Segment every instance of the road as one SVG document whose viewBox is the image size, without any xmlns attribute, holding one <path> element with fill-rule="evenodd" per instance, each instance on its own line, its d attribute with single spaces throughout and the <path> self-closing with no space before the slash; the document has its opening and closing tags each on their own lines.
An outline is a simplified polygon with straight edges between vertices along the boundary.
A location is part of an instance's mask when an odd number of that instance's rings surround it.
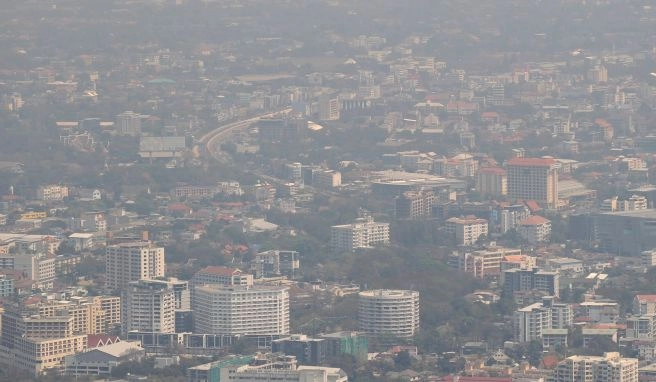
<svg viewBox="0 0 656 382">
<path fill-rule="evenodd" d="M 245 120 L 236 121 L 219 127 L 205 134 L 199 139 L 197 144 L 205 147 L 205 152 L 214 158 L 218 158 L 218 154 L 221 143 L 224 143 L 224 140 L 235 132 L 247 128 L 262 118 L 269 118 L 274 117 L 277 115 L 289 113 L 292 109 L 290 107 L 285 109 L 256 116 Z"/>
</svg>

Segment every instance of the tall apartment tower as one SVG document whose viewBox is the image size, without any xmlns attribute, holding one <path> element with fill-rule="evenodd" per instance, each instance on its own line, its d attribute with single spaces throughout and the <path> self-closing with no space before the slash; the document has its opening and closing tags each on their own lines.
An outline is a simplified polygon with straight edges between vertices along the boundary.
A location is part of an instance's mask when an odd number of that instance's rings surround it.
<svg viewBox="0 0 656 382">
<path fill-rule="evenodd" d="M 106 284 L 109 289 L 119 290 L 127 287 L 130 282 L 145 279 L 153 279 L 165 276 L 165 256 L 163 247 L 158 247 L 149 242 L 130 242 L 107 246 L 106 250 Z"/>
<path fill-rule="evenodd" d="M 165 281 L 155 280 L 141 280 L 139 281 L 130 282 L 128 288 L 123 291 L 122 300 L 122 325 L 123 333 L 126 334 L 131 331 L 170 333 L 175 333 L 175 319 L 176 295 L 173 286 L 169 283 Z"/>
<path fill-rule="evenodd" d="M 360 292 L 358 298 L 359 313 L 358 314 L 360 330 L 371 335 L 387 335 L 404 338 L 408 338 L 413 336 L 418 332 L 420 322 L 419 313 L 419 292 L 410 290 L 369 290 Z"/>
<path fill-rule="evenodd" d="M 230 286 L 207 285 L 195 287 L 194 311 L 194 332 L 211 334 L 234 335 L 280 335 L 289 334 L 290 329 L 289 300 L 289 291 L 287 287 L 267 286 Z"/>
<path fill-rule="evenodd" d="M 555 209 L 558 205 L 558 177 L 556 161 L 548 158 L 514 158 L 507 161 L 508 184 L 508 197 L 519 199 L 529 199 L 537 201 L 547 208 Z"/>
</svg>

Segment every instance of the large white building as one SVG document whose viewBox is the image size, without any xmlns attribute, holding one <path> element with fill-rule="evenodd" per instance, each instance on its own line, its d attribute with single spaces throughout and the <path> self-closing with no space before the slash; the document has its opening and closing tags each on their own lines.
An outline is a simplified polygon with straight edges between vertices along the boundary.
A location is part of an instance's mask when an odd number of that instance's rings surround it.
<svg viewBox="0 0 656 382">
<path fill-rule="evenodd" d="M 355 249 L 364 248 L 369 248 L 378 245 L 388 245 L 390 241 L 390 231 L 389 223 L 374 222 L 373 218 L 369 217 L 358 219 L 354 224 L 331 226 L 331 246 L 334 252 L 350 252 Z"/>
<path fill-rule="evenodd" d="M 278 335 L 289 334 L 290 329 L 289 292 L 288 288 L 284 287 L 256 286 L 252 287 L 246 286 L 203 285 L 195 288 L 193 309 L 194 315 L 194 331 L 200 333 L 230 335 Z"/>
<path fill-rule="evenodd" d="M 514 325 L 515 337 L 518 342 L 529 342 L 533 340 L 541 339 L 545 330 L 552 329 L 566 329 L 572 325 L 573 315 L 572 309 L 569 304 L 561 303 L 555 303 L 553 296 L 543 298 L 542 302 L 535 303 L 517 310 L 514 315 Z"/>
<path fill-rule="evenodd" d="M 60 201 L 69 196 L 69 190 L 68 186 L 58 185 L 49 185 L 43 186 L 38 188 L 37 193 L 37 199 L 45 201 Z"/>
<path fill-rule="evenodd" d="M 611 352 L 609 353 L 604 353 L 604 356 L 571 356 L 560 362 L 548 380 L 550 382 L 592 381 L 597 382 L 638 382 L 638 359 L 634 358 L 622 358 L 618 352 Z"/>
<path fill-rule="evenodd" d="M 130 282 L 128 288 L 123 291 L 122 300 L 122 321 L 123 333 L 127 333 L 133 331 L 166 333 L 175 333 L 175 313 L 176 301 L 174 289 L 169 283 L 156 280 L 141 280 L 139 281 Z"/>
<path fill-rule="evenodd" d="M 446 220 L 445 227 L 446 232 L 451 235 L 454 236 L 458 245 L 472 245 L 476 243 L 479 238 L 488 236 L 488 224 L 487 220 L 474 217 L 474 216 L 461 217 L 463 218 L 454 217 Z"/>
<path fill-rule="evenodd" d="M 107 279 L 106 284 L 109 289 L 122 289 L 127 287 L 130 282 L 145 279 L 153 279 L 165 276 L 165 259 L 164 248 L 156 246 L 149 242 L 131 242 L 107 246 L 106 251 L 106 273 Z"/>
<path fill-rule="evenodd" d="M 420 308 L 419 297 L 419 292 L 410 290 L 368 290 L 359 293 L 359 309 L 358 314 L 360 330 L 368 334 L 375 335 L 387 335 L 406 338 L 414 336 L 419 329 L 420 319 L 419 312 Z"/>
</svg>

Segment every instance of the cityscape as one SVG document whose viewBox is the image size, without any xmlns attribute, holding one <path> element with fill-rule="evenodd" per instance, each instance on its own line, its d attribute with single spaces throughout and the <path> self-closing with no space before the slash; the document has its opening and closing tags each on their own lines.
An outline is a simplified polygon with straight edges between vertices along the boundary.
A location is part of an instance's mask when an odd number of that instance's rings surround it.
<svg viewBox="0 0 656 382">
<path fill-rule="evenodd" d="M 650 0 L 107 0 L 27 0 L 3 5 L 0 14 L 0 375 L 0 381 L 304 382 L 656 382 L 656 3 Z"/>
</svg>

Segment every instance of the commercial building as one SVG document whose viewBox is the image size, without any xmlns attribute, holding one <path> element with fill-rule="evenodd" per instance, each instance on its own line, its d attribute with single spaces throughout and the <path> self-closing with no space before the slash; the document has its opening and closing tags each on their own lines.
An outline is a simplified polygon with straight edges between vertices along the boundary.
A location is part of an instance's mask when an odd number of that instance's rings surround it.
<svg viewBox="0 0 656 382">
<path fill-rule="evenodd" d="M 368 290 L 359 293 L 358 304 L 358 317 L 360 330 L 365 333 L 378 336 L 391 336 L 405 338 L 413 337 L 417 332 L 420 324 L 419 310 L 420 312 L 419 292 L 410 290 Z"/>
<path fill-rule="evenodd" d="M 164 281 L 154 280 L 141 280 L 130 282 L 127 288 L 123 290 L 122 299 L 122 330 L 124 334 L 133 331 L 154 332 L 171 333 L 175 332 L 175 319 L 176 297 L 173 287 L 170 283 Z"/>
<path fill-rule="evenodd" d="M 330 189 L 335 188 L 341 186 L 342 181 L 342 177 L 340 171 L 329 170 L 325 170 L 321 170 L 313 171 L 312 178 L 312 187 L 319 189 Z"/>
<path fill-rule="evenodd" d="M 141 137 L 139 144 L 139 156 L 142 158 L 159 159 L 164 158 L 168 159 L 175 158 L 181 158 L 186 149 L 186 138 L 183 136 L 172 136 L 170 137 Z"/>
<path fill-rule="evenodd" d="M 204 285 L 195 288 L 193 304 L 194 320 L 194 332 L 201 333 L 231 335 L 282 335 L 289 334 L 290 327 L 289 304 L 289 290 L 285 287 L 253 286 L 236 286 Z"/>
<path fill-rule="evenodd" d="M 69 190 L 68 186 L 58 185 L 49 185 L 45 186 L 42 186 L 37 189 L 37 199 L 45 201 L 61 201 L 69 196 Z"/>
<path fill-rule="evenodd" d="M 506 163 L 507 167 L 508 181 L 508 196 L 517 199 L 528 199 L 537 201 L 547 208 L 554 209 L 558 207 L 558 180 L 557 163 L 554 159 L 542 158 L 512 158 Z"/>
<path fill-rule="evenodd" d="M 591 381 L 598 382 L 638 382 L 638 359 L 632 358 L 622 358 L 619 353 L 615 352 L 606 353 L 602 356 L 571 356 L 560 362 L 558 364 L 552 375 L 547 381 L 552 382 Z"/>
<path fill-rule="evenodd" d="M 109 377 L 113 368 L 123 362 L 130 361 L 138 361 L 146 354 L 138 341 L 120 341 L 110 344 L 94 348 L 90 348 L 85 351 L 74 355 L 66 356 L 64 360 L 64 373 L 67 375 L 95 375 Z"/>
<path fill-rule="evenodd" d="M 165 276 L 165 259 L 164 248 L 156 246 L 149 242 L 141 241 L 143 242 L 131 242 L 123 243 L 107 246 L 106 251 L 106 271 L 107 279 L 106 284 L 109 289 L 119 290 L 127 287 L 130 282 L 137 281 L 143 279 L 153 279 Z"/>
<path fill-rule="evenodd" d="M 603 213 L 594 215 L 594 229 L 601 249 L 605 251 L 619 255 L 624 255 L 639 256 L 642 252 L 656 248 L 656 209 L 641 210 Z"/>
<path fill-rule="evenodd" d="M 276 354 L 259 354 L 249 360 L 243 357 L 196 366 L 188 369 L 188 382 L 256 382 L 261 381 L 298 382 L 348 382 L 348 377 L 341 369 L 316 366 L 297 366 L 297 360 L 292 356 L 283 356 Z"/>
<path fill-rule="evenodd" d="M 358 219 L 354 224 L 331 226 L 331 247 L 334 252 L 351 252 L 356 249 L 365 248 L 370 248 L 377 245 L 388 245 L 390 241 L 390 236 L 389 223 L 385 223 L 375 222 L 372 217 Z"/>
<path fill-rule="evenodd" d="M 460 218 L 456 217 L 447 219 L 445 223 L 445 231 L 456 239 L 456 243 L 459 245 L 473 245 L 482 237 L 488 237 L 488 220 L 477 218 L 474 215 Z"/>
<path fill-rule="evenodd" d="M 652 314 L 645 314 L 643 315 L 634 315 L 626 318 L 626 331 L 625 336 L 626 340 L 640 340 L 653 341 L 656 333 L 656 316 Z"/>
<path fill-rule="evenodd" d="M 481 195 L 494 197 L 507 195 L 508 190 L 507 183 L 507 172 L 503 168 L 495 167 L 483 167 L 478 169 L 476 189 Z"/>
<path fill-rule="evenodd" d="M 46 255 L 42 253 L 38 254 L 22 253 L 13 256 L 13 269 L 20 271 L 26 275 L 29 279 L 33 280 L 37 288 L 46 289 L 51 289 L 56 277 L 56 261 L 54 257 Z"/>
<path fill-rule="evenodd" d="M 116 116 L 116 130 L 118 134 L 123 135 L 128 135 L 135 136 L 141 134 L 141 115 L 132 111 L 126 111 Z"/>
</svg>

